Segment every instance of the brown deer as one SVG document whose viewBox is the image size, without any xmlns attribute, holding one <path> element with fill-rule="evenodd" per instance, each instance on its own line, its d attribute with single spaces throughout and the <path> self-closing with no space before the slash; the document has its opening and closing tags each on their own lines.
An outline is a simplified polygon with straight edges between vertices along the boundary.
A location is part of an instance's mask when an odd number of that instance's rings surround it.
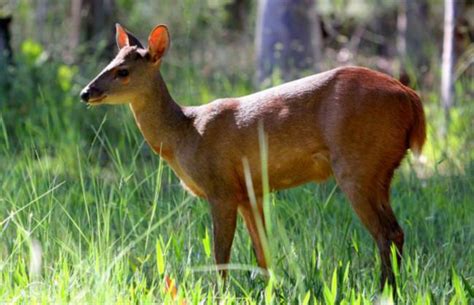
<svg viewBox="0 0 474 305">
<path fill-rule="evenodd" d="M 391 265 L 391 244 L 395 244 L 400 261 L 404 239 L 404 234 L 390 205 L 389 190 L 393 174 L 409 148 L 416 153 L 420 153 L 426 137 L 424 112 L 418 94 L 389 76 L 362 67 L 343 67 L 307 77 L 247 96 L 236 98 L 222 98 L 202 106 L 186 107 L 178 105 L 171 96 L 160 72 L 162 59 L 171 44 L 167 26 L 159 25 L 151 31 L 146 49 L 133 35 L 117 24 L 116 37 L 119 53 L 102 72 L 84 88 L 81 94 L 82 100 L 91 105 L 108 104 L 129 104 L 139 129 L 152 149 L 168 162 L 186 189 L 195 195 L 207 199 L 212 213 L 215 263 L 223 266 L 229 262 L 238 211 L 243 217 L 251 237 L 259 266 L 266 269 L 267 264 L 258 225 L 263 220 L 261 155 L 259 145 L 259 126 L 263 126 L 267 145 L 267 173 L 271 190 L 280 190 L 311 182 L 321 182 L 333 175 L 355 211 L 376 242 L 380 252 L 382 264 L 382 286 L 385 282 L 394 283 L 394 276 Z M 258 209 L 251 205 L 246 184 L 246 172 L 243 165 L 244 158 L 248 166 Z"/>
</svg>

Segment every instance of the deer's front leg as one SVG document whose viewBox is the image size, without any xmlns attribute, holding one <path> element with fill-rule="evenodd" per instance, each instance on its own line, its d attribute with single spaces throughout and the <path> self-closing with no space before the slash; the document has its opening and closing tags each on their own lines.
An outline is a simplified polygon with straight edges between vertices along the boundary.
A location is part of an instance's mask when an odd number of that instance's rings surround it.
<svg viewBox="0 0 474 305">
<path fill-rule="evenodd" d="M 210 204 L 213 223 L 214 249 L 214 254 L 216 263 L 220 271 L 221 276 L 225 279 L 227 274 L 227 264 L 229 264 L 231 248 L 236 228 L 237 210 L 237 206 L 234 202 L 230 202 L 225 200 L 210 200 Z"/>
</svg>

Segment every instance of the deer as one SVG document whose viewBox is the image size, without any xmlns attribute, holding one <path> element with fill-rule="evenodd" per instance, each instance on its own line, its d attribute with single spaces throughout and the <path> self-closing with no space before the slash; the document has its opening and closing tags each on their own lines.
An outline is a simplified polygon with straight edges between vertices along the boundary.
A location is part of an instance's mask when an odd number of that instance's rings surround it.
<svg viewBox="0 0 474 305">
<path fill-rule="evenodd" d="M 198 106 L 181 106 L 172 98 L 160 71 L 162 61 L 170 46 L 170 34 L 166 25 L 158 25 L 149 33 L 147 48 L 130 32 L 116 23 L 116 42 L 119 50 L 116 56 L 80 93 L 81 100 L 91 106 L 107 104 L 117 105 L 128 104 L 138 127 L 150 148 L 168 163 L 187 191 L 209 202 L 213 231 L 213 256 L 222 276 L 226 278 L 238 214 L 242 216 L 250 236 L 258 266 L 266 270 L 268 262 L 262 242 L 266 232 L 259 229 L 259 223 L 265 230 L 265 218 L 262 201 L 264 197 L 259 134 L 259 126 L 263 126 L 267 147 L 266 168 L 270 192 L 286 189 L 307 183 L 327 181 L 332 176 L 347 198 L 356 214 L 377 245 L 381 261 L 381 285 L 396 283 L 391 261 L 391 247 L 395 246 L 397 262 L 401 263 L 404 240 L 404 232 L 397 220 L 390 202 L 390 188 L 393 175 L 409 149 L 417 156 L 421 153 L 426 137 L 426 123 L 422 103 L 416 92 L 389 76 L 363 67 L 347 66 L 312 75 L 242 97 L 223 98 Z M 248 187 L 249 179 L 253 188 L 253 206 Z"/>
</svg>

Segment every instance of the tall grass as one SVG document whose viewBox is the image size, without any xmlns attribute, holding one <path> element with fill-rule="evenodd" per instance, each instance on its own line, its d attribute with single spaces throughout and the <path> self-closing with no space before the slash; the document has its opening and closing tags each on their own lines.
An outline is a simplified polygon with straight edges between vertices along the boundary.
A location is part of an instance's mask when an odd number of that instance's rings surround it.
<svg viewBox="0 0 474 305">
<path fill-rule="evenodd" d="M 87 109 L 77 101 L 76 95 L 79 88 L 72 79 L 61 88 L 57 81 L 64 80 L 64 70 L 61 77 L 53 77 L 16 89 L 0 107 L 0 301 L 6 303 L 92 303 L 96 304 L 169 303 L 186 300 L 186 304 L 242 303 L 257 304 L 366 304 L 392 302 L 391 291 L 379 292 L 379 260 L 376 247 L 333 180 L 321 185 L 306 185 L 295 189 L 267 195 L 265 199 L 269 227 L 267 248 L 272 263 L 269 277 L 263 276 L 257 267 L 248 235 L 240 220 L 233 245 L 230 278 L 226 287 L 220 283 L 213 262 L 211 247 L 211 222 L 206 203 L 185 193 L 166 164 L 150 152 L 125 107 Z M 467 304 L 473 300 L 474 270 L 474 228 L 472 218 L 474 214 L 474 197 L 472 152 L 463 150 L 465 139 L 473 135 L 471 130 L 459 128 L 451 131 L 453 144 L 448 156 L 442 154 L 436 132 L 439 109 L 429 100 L 427 106 L 430 125 L 430 141 L 425 151 L 427 163 L 417 170 L 426 176 L 421 181 L 415 174 L 416 163 L 409 157 L 397 173 L 392 190 L 392 204 L 406 234 L 406 244 L 403 262 L 397 275 L 399 303 L 411 304 Z M 245 93 L 251 90 L 247 79 L 235 82 L 221 77 L 210 81 L 211 91 L 201 83 L 194 83 L 194 90 L 187 89 L 188 84 L 200 77 L 191 69 L 164 66 L 170 76 L 172 92 L 178 92 L 179 99 L 194 103 L 211 100 L 214 96 Z M 62 66 L 53 64 L 44 74 L 54 75 Z M 17 73 L 38 73 L 33 66 Z M 177 288 L 175 297 L 170 280 Z"/>
</svg>

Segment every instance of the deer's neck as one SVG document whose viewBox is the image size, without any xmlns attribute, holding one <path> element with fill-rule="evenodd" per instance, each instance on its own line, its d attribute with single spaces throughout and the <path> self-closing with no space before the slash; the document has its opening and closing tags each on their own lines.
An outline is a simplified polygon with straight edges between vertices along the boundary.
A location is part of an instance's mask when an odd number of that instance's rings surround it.
<svg viewBox="0 0 474 305">
<path fill-rule="evenodd" d="M 139 97 L 130 104 L 133 113 L 137 124 L 145 139 L 152 149 L 166 159 L 172 159 L 175 151 L 179 144 L 179 141 L 183 140 L 188 132 L 191 125 L 190 120 L 183 112 L 182 108 L 173 100 L 160 74 L 158 72 L 156 76 L 153 80 L 153 85 Z"/>
</svg>

